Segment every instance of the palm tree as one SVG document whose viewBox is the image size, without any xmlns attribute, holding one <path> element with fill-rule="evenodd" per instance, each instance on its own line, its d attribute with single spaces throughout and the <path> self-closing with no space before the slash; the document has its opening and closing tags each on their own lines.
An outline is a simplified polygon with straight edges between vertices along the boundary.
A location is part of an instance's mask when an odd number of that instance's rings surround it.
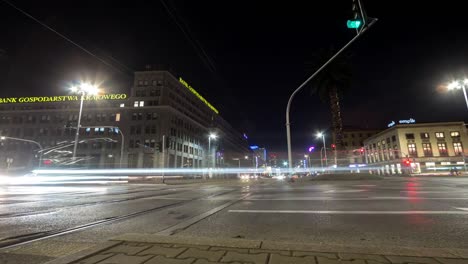
<svg viewBox="0 0 468 264">
<path fill-rule="evenodd" d="M 343 91 L 349 88 L 351 79 L 351 68 L 349 64 L 351 54 L 342 54 L 336 58 L 315 77 L 312 81 L 310 90 L 311 94 L 318 94 L 323 102 L 328 102 L 330 107 L 332 122 L 333 135 L 335 140 L 336 147 L 342 147 L 343 131 L 342 117 L 341 113 L 340 100 Z M 318 69 L 321 66 L 335 54 L 335 50 L 331 47 L 329 50 L 320 52 L 314 56 L 314 63 L 308 65 L 314 65 L 314 70 Z"/>
</svg>

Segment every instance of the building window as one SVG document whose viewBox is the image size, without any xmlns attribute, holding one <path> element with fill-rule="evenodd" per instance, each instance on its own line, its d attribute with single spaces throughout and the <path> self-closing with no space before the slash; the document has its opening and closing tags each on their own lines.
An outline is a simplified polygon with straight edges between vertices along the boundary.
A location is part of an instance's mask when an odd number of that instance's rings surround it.
<svg viewBox="0 0 468 264">
<path fill-rule="evenodd" d="M 150 134 L 150 126 L 145 126 L 145 134 Z"/>
<path fill-rule="evenodd" d="M 139 148 L 141 144 L 140 145 L 140 140 L 135 140 L 135 148 Z"/>
<path fill-rule="evenodd" d="M 122 103 L 120 105 L 121 108 L 125 107 L 125 105 L 126 104 Z"/>
<path fill-rule="evenodd" d="M 139 105 L 139 101 L 134 101 L 134 107 L 138 107 Z"/>
<path fill-rule="evenodd" d="M 462 145 L 461 142 L 457 142 L 453 143 L 453 144 L 455 155 L 462 155 L 463 151 Z"/>
<path fill-rule="evenodd" d="M 156 125 L 152 125 L 151 130 L 151 132 L 152 134 L 156 134 Z"/>
<path fill-rule="evenodd" d="M 457 131 L 454 131 L 450 132 L 451 137 L 454 138 L 459 138 L 460 137 L 460 133 Z"/>
<path fill-rule="evenodd" d="M 138 80 L 138 86 L 142 86 L 143 84 L 143 80 Z"/>
<path fill-rule="evenodd" d="M 144 85 L 147 86 L 148 84 L 148 80 L 144 80 Z"/>
<path fill-rule="evenodd" d="M 417 156 L 416 145 L 417 144 L 412 143 L 410 144 L 408 144 L 408 154 L 411 156 Z"/>
<path fill-rule="evenodd" d="M 137 126 L 135 132 L 137 135 L 141 134 L 142 131 L 141 126 Z"/>
<path fill-rule="evenodd" d="M 144 107 L 144 101 L 139 101 L 139 107 Z"/>
<path fill-rule="evenodd" d="M 152 119 L 155 120 L 158 118 L 158 114 L 156 113 L 152 113 Z"/>
<path fill-rule="evenodd" d="M 183 146 L 183 151 L 184 153 L 188 153 L 188 146 L 186 145 Z"/>
<path fill-rule="evenodd" d="M 120 121 L 120 113 L 117 113 L 115 116 L 115 121 L 118 122 Z"/>
<path fill-rule="evenodd" d="M 448 156 L 447 148 L 446 143 L 438 143 L 437 146 L 438 144 L 438 148 L 440 156 Z"/>
<path fill-rule="evenodd" d="M 348 138 L 348 134 L 344 134 L 344 138 Z"/>
<path fill-rule="evenodd" d="M 138 120 L 143 120 L 143 113 L 138 113 Z"/>
<path fill-rule="evenodd" d="M 136 114 L 138 113 L 132 113 L 132 120 L 137 120 L 138 115 Z"/>
<path fill-rule="evenodd" d="M 445 136 L 443 132 L 436 132 L 435 134 L 436 138 L 441 139 L 445 138 Z"/>
<path fill-rule="evenodd" d="M 433 156 L 431 145 L 430 143 L 424 143 L 422 144 L 424 155 L 425 156 L 429 156 L 427 157 Z"/>
<path fill-rule="evenodd" d="M 411 139 L 411 140 L 415 139 L 414 134 L 412 133 L 407 133 L 409 134 L 405 134 L 406 138 L 407 139 Z"/>
<path fill-rule="evenodd" d="M 421 133 L 420 135 L 421 139 L 429 139 L 429 133 Z"/>
<path fill-rule="evenodd" d="M 355 136 L 352 132 L 351 137 L 352 138 L 356 137 Z"/>
<path fill-rule="evenodd" d="M 396 140 L 396 136 L 394 134 L 392 137 L 392 142 L 395 142 Z"/>
</svg>

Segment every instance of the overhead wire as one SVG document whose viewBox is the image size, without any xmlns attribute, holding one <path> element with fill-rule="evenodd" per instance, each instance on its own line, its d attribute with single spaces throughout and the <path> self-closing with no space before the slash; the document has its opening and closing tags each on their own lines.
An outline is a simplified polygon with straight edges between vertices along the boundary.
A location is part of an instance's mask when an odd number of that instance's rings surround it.
<svg viewBox="0 0 468 264">
<path fill-rule="evenodd" d="M 41 21 L 33 16 L 7 0 L 0 0 L 2 1 L 15 9 L 20 12 L 24 15 L 33 20 L 54 33 L 67 41 L 78 48 L 107 66 L 120 73 L 130 76 L 131 74 L 122 70 L 117 68 L 113 65 L 87 49 L 74 41 Z M 130 68 L 119 62 L 116 59 L 112 58 L 112 60 L 117 61 L 119 65 L 123 66 L 126 70 L 129 70 L 133 72 Z"/>
</svg>

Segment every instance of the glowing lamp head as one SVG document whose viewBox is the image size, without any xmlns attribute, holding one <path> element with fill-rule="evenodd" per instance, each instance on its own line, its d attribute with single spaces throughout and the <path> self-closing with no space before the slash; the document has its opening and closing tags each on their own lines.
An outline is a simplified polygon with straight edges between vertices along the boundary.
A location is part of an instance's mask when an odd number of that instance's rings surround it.
<svg viewBox="0 0 468 264">
<path fill-rule="evenodd" d="M 451 90 L 460 88 L 460 84 L 456 81 L 452 81 L 452 82 L 448 84 L 447 88 L 449 89 L 447 90 Z"/>
<path fill-rule="evenodd" d="M 217 137 L 217 135 L 212 133 L 212 134 L 209 135 L 209 138 L 212 139 L 216 139 Z"/>
<path fill-rule="evenodd" d="M 6 139 L 5 136 L 1 136 L 0 139 L 1 140 L 5 140 Z"/>
<path fill-rule="evenodd" d="M 324 136 L 325 135 L 321 132 L 318 132 L 316 135 L 317 138 L 320 138 Z"/>
</svg>

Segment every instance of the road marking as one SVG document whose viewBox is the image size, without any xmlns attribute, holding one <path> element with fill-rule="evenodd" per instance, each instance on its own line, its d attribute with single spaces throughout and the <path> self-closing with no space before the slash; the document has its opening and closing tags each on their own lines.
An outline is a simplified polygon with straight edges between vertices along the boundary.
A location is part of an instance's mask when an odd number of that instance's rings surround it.
<svg viewBox="0 0 468 264">
<path fill-rule="evenodd" d="M 284 198 L 248 198 L 244 200 L 253 201 L 315 201 L 315 200 L 319 201 L 323 200 L 328 201 L 347 201 L 345 200 L 354 201 L 359 201 L 380 200 L 412 200 L 416 199 L 421 200 L 468 200 L 468 197 L 439 197 L 441 198 L 435 197 L 366 197 L 348 198 L 326 197 L 286 197 Z"/>
<path fill-rule="evenodd" d="M 453 207 L 459 210 L 468 211 L 468 208 L 463 208 Z"/>
<path fill-rule="evenodd" d="M 272 214 L 350 214 L 348 215 L 355 214 L 367 215 L 376 214 L 401 215 L 427 214 L 437 214 L 444 215 L 453 214 L 464 215 L 468 215 L 468 211 L 334 211 L 328 210 L 322 211 L 300 210 L 229 210 L 228 213 L 249 213 Z"/>
<path fill-rule="evenodd" d="M 325 193 L 350 193 L 363 192 L 366 190 L 329 190 L 327 191 L 323 192 Z"/>
<path fill-rule="evenodd" d="M 367 185 L 366 184 L 362 185 L 354 185 L 352 186 L 363 187 L 373 187 L 377 185 L 369 185 L 371 184 Z"/>
</svg>

